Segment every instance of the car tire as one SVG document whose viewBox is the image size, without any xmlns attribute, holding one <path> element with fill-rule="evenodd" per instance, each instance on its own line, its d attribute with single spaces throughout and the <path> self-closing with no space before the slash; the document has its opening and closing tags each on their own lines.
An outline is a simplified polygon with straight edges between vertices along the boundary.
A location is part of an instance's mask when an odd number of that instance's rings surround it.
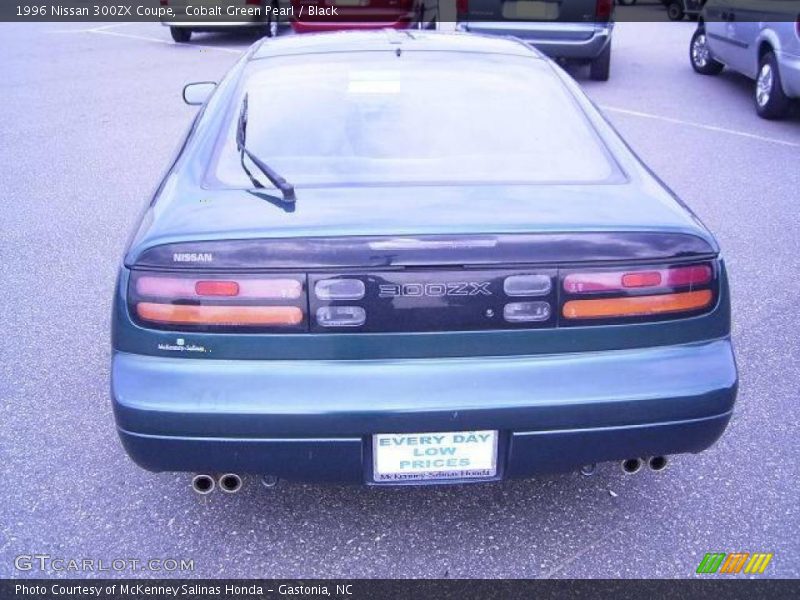
<svg viewBox="0 0 800 600">
<path fill-rule="evenodd" d="M 611 43 L 609 42 L 605 47 L 599 56 L 592 60 L 590 64 L 590 78 L 595 81 L 608 81 L 610 74 L 611 52 Z"/>
<path fill-rule="evenodd" d="M 758 115 L 766 119 L 780 119 L 787 116 L 791 106 L 791 100 L 785 93 L 782 86 L 778 63 L 773 52 L 769 51 L 762 56 L 759 62 L 759 69 L 756 80 L 754 98 Z"/>
<path fill-rule="evenodd" d="M 681 21 L 684 17 L 685 13 L 684 12 L 682 3 L 678 0 L 674 0 L 667 5 L 667 14 L 668 18 L 672 21 Z"/>
<path fill-rule="evenodd" d="M 170 33 L 173 40 L 177 43 L 187 43 L 190 41 L 192 33 L 191 29 L 186 28 L 182 27 L 170 27 Z"/>
<path fill-rule="evenodd" d="M 699 28 L 695 30 L 690 42 L 689 54 L 691 65 L 696 72 L 705 75 L 717 75 L 723 70 L 724 65 L 713 58 L 710 53 L 707 42 L 706 34 L 703 28 Z"/>
</svg>

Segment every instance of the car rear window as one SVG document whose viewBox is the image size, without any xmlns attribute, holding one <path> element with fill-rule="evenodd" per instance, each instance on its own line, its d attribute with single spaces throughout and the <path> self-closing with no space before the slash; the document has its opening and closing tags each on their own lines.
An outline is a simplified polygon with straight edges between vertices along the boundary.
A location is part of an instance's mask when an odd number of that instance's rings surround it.
<svg viewBox="0 0 800 600">
<path fill-rule="evenodd" d="M 208 184 L 226 187 L 251 187 L 241 165 L 235 142 L 239 108 L 246 93 L 248 97 L 247 147 L 293 184 L 303 186 L 403 184 L 575 183 L 601 182 L 615 175 L 614 164 L 593 128 L 569 92 L 546 62 L 534 58 L 442 52 L 371 53 L 365 52 L 273 58 L 254 61 L 247 69 L 210 168 Z"/>
</svg>

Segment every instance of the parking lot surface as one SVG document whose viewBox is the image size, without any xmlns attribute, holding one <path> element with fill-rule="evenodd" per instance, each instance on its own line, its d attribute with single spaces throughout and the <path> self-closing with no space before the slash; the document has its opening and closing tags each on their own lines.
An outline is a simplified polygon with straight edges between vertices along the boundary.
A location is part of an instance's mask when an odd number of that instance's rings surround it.
<svg viewBox="0 0 800 600">
<path fill-rule="evenodd" d="M 173 44 L 166 29 L 154 24 L 0 24 L 0 192 L 0 320 L 2 327 L 0 374 L 0 576 L 42 576 L 41 571 L 15 571 L 15 556 L 36 553 L 68 558 L 192 558 L 195 572 L 49 572 L 49 576 L 374 577 L 691 577 L 705 552 L 774 552 L 765 576 L 800 577 L 798 394 L 800 375 L 800 235 L 800 114 L 784 122 L 765 122 L 754 114 L 749 80 L 727 72 L 716 78 L 697 76 L 688 65 L 688 44 L 693 23 L 622 23 L 617 26 L 610 82 L 593 83 L 580 68 L 571 71 L 637 152 L 717 234 L 729 268 L 733 294 L 734 336 L 742 378 L 736 414 L 720 443 L 701 455 L 676 457 L 665 472 L 624 476 L 618 464 L 602 464 L 593 478 L 574 474 L 484 485 L 382 489 L 284 484 L 266 490 L 253 478 L 239 495 L 194 496 L 187 475 L 147 473 L 125 456 L 116 435 L 109 402 L 110 310 L 116 269 L 128 235 L 195 113 L 180 100 L 180 88 L 189 81 L 219 80 L 254 37 L 200 33 L 185 47 Z"/>
</svg>

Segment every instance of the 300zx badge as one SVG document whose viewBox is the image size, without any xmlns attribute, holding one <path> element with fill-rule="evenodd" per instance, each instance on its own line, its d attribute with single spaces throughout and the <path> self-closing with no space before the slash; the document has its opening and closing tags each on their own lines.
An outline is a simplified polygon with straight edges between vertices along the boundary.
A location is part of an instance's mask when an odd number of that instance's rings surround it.
<svg viewBox="0 0 800 600">
<path fill-rule="evenodd" d="M 407 297 L 432 297 L 455 296 L 491 296 L 490 282 L 463 282 L 429 283 L 383 284 L 379 285 L 379 297 L 384 298 Z"/>
</svg>

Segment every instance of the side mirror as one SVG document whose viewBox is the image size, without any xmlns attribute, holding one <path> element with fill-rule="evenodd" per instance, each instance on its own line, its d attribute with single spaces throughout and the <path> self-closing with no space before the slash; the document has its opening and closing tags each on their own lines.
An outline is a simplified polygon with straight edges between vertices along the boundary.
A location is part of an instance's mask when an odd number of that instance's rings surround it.
<svg viewBox="0 0 800 600">
<path fill-rule="evenodd" d="M 210 97 L 217 86 L 216 82 L 198 82 L 186 85 L 183 90 L 183 99 L 186 104 L 191 105 L 203 105 Z"/>
</svg>

